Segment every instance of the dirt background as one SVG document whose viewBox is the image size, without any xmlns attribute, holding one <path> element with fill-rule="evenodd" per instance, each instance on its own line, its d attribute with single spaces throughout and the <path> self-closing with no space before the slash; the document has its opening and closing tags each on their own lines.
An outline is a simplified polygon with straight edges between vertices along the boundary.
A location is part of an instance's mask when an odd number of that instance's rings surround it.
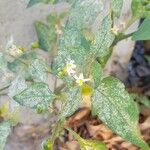
<svg viewBox="0 0 150 150">
<path fill-rule="evenodd" d="M 66 10 L 69 6 L 66 4 L 62 3 L 54 6 L 55 5 L 49 5 L 39 4 L 28 9 L 26 8 L 28 1 L 29 0 L 0 0 L 0 49 L 2 49 L 4 48 L 6 43 L 10 36 L 13 36 L 14 39 L 16 44 L 19 45 L 23 46 L 27 48 L 33 41 L 37 40 L 36 34 L 35 31 L 33 24 L 35 20 L 39 20 L 43 21 L 44 20 L 46 15 L 52 12 L 60 12 Z"/>
</svg>

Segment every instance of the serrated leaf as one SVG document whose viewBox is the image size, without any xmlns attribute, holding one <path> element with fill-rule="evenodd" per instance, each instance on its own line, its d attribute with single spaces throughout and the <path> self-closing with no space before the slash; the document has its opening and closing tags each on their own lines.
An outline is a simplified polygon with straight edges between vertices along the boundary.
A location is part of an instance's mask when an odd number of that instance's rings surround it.
<svg viewBox="0 0 150 150">
<path fill-rule="evenodd" d="M 132 10 L 132 14 L 133 18 L 138 19 L 143 18 L 150 17 L 150 12 L 149 3 L 147 4 L 145 4 L 141 1 L 143 0 L 132 0 L 132 5 L 131 6 Z"/>
<path fill-rule="evenodd" d="M 102 69 L 100 64 L 96 61 L 93 63 L 92 70 L 92 74 L 94 81 L 95 87 L 98 87 L 100 85 L 102 73 Z"/>
<path fill-rule="evenodd" d="M 92 110 L 93 114 L 95 114 L 111 129 L 116 133 L 125 139 L 138 146 L 144 150 L 149 150 L 149 148 L 147 144 L 143 141 L 137 127 L 138 121 L 138 109 L 136 104 L 125 90 L 124 85 L 118 80 L 112 77 L 108 77 L 103 80 L 102 81 L 100 86 L 94 91 L 93 96 L 93 106 Z"/>
<path fill-rule="evenodd" d="M 96 19 L 96 18 L 98 15 L 103 9 L 103 3 L 99 0 L 76 0 L 72 7 L 71 13 L 69 17 L 68 25 L 71 27 L 77 27 L 79 29 L 88 28 L 93 24 Z"/>
<path fill-rule="evenodd" d="M 40 48 L 46 51 L 51 51 L 53 47 L 53 45 L 52 47 L 54 40 L 55 42 L 56 37 L 55 28 L 53 26 L 49 27 L 49 26 L 41 22 L 37 21 L 35 22 L 35 26 L 38 38 L 39 45 L 39 49 Z"/>
<path fill-rule="evenodd" d="M 101 60 L 103 60 L 109 53 L 109 48 L 113 42 L 115 37 L 115 35 L 111 32 L 112 24 L 112 20 L 110 15 L 109 15 L 107 16 L 106 16 L 102 22 L 101 27 L 99 29 L 94 42 L 93 43 L 91 47 L 91 52 L 97 55 L 98 58 L 98 55 Z"/>
<path fill-rule="evenodd" d="M 119 17 L 121 13 L 123 4 L 123 0 L 112 0 L 112 9 L 115 15 L 115 16 Z"/>
<path fill-rule="evenodd" d="M 8 136 L 11 131 L 10 124 L 9 122 L 5 121 L 4 122 L 0 122 L 0 150 L 4 150 L 5 144 Z"/>
<path fill-rule="evenodd" d="M 27 85 L 24 78 L 20 76 L 17 76 L 14 81 L 13 80 L 9 88 L 8 94 L 11 98 L 12 97 L 21 92 L 22 91 L 27 88 Z"/>
<path fill-rule="evenodd" d="M 28 68 L 28 72 L 30 77 L 34 80 L 37 81 L 46 82 L 47 78 L 47 72 L 48 68 L 45 61 L 41 59 L 33 59 L 30 64 Z"/>
<path fill-rule="evenodd" d="M 47 111 L 50 104 L 50 102 L 51 104 L 54 98 L 54 95 L 50 90 L 47 84 L 40 82 L 36 82 L 38 83 L 34 83 L 31 85 L 26 89 L 20 93 L 14 96 L 13 99 L 19 103 L 20 104 L 24 106 L 26 106 L 32 108 L 36 108 L 40 105 L 44 106 Z"/>
<path fill-rule="evenodd" d="M 19 71 L 22 67 L 22 64 L 18 64 L 20 63 L 16 60 L 12 61 L 14 62 L 8 62 L 7 66 L 10 71 L 15 72 Z"/>
<path fill-rule="evenodd" d="M 55 60 L 53 64 L 53 66 L 55 73 L 61 72 L 59 71 L 64 68 L 68 60 L 74 60 L 76 65 L 77 65 L 77 72 L 79 72 L 82 70 L 83 74 L 84 72 L 88 72 L 87 66 L 92 65 L 89 63 L 93 62 L 89 59 L 95 59 L 95 57 L 91 57 L 91 55 L 95 54 L 98 49 L 95 50 L 95 51 L 92 49 L 96 47 L 92 47 L 90 53 L 90 44 L 82 34 L 81 31 L 81 29 L 86 27 L 92 25 L 92 24 L 94 20 L 89 20 L 91 17 L 96 19 L 97 15 L 102 11 L 103 4 L 98 0 L 95 1 L 91 0 L 83 0 L 85 1 L 77 0 L 73 5 L 73 9 L 70 11 L 72 12 L 70 16 L 66 26 L 64 30 L 63 34 L 60 39 L 59 44 L 59 49 L 58 56 Z M 105 40 L 101 42 L 103 42 L 109 39 L 103 39 Z M 101 37 L 105 36 L 102 33 Z M 79 11 L 78 12 L 78 9 L 81 10 Z M 84 11 L 81 13 L 80 11 L 82 11 Z M 85 10 L 86 13 L 84 13 Z M 97 43 L 99 42 L 98 40 Z M 108 41 L 107 44 L 109 43 Z M 82 15 L 83 13 L 83 17 Z"/>
<path fill-rule="evenodd" d="M 144 21 L 140 26 L 138 30 L 138 31 L 135 32 L 132 37 L 133 40 L 149 40 L 150 38 L 150 27 L 149 29 L 150 25 L 150 19 L 148 18 L 144 20 Z"/>
<path fill-rule="evenodd" d="M 8 69 L 12 71 L 13 72 L 18 73 L 22 68 L 24 71 L 27 66 L 28 61 L 29 63 L 32 59 L 36 59 L 37 57 L 37 53 L 36 55 L 35 51 L 31 51 L 26 53 L 25 53 L 18 58 L 17 58 L 12 62 L 8 62 L 7 65 Z M 24 62 L 27 64 L 21 63 L 23 62 Z M 20 62 L 21 60 L 22 62 Z"/>
<path fill-rule="evenodd" d="M 62 110 L 61 114 L 60 115 L 60 119 L 62 120 L 69 116 L 71 116 L 79 107 L 81 103 L 81 92 L 79 88 L 77 87 L 78 88 L 73 88 L 69 89 L 66 93 L 68 95 L 66 95 L 67 97 L 66 102 L 65 102 L 63 107 Z"/>
<path fill-rule="evenodd" d="M 107 148 L 105 144 L 99 141 L 93 140 L 85 140 L 83 139 L 79 141 L 81 149 L 82 150 L 107 150 Z"/>
<path fill-rule="evenodd" d="M 53 66 L 53 70 L 56 74 L 67 65 L 65 64 L 70 60 L 74 60 L 76 65 L 77 65 L 78 69 L 79 70 L 83 69 L 85 65 L 84 65 L 87 58 L 88 53 L 88 49 L 86 49 L 88 45 L 88 42 L 86 40 L 77 28 L 70 28 L 66 27 L 61 38 L 60 38 L 58 47 L 59 47 L 58 55 L 54 61 Z"/>
<path fill-rule="evenodd" d="M 69 133 L 73 133 L 72 134 L 76 140 L 77 140 L 80 145 L 81 150 L 107 150 L 107 148 L 105 144 L 99 141 L 93 140 L 86 140 L 80 137 L 77 133 L 72 130 L 68 128 L 65 128 L 69 131 L 71 132 Z"/>
</svg>

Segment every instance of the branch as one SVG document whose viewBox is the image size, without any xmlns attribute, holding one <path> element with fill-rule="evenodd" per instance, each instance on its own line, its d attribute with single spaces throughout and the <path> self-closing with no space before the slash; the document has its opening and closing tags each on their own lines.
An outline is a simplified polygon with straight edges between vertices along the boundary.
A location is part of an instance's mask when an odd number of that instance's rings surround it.
<svg viewBox="0 0 150 150">
<path fill-rule="evenodd" d="M 126 35 L 121 33 L 117 36 L 111 46 L 112 47 L 116 45 L 119 41 L 126 39 L 132 36 L 135 32 L 133 32 L 131 33 Z"/>
</svg>

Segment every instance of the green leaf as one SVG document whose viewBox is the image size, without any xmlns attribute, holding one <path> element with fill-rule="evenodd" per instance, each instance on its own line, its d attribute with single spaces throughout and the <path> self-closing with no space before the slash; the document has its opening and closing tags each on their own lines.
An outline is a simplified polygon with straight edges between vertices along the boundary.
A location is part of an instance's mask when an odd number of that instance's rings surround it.
<svg viewBox="0 0 150 150">
<path fill-rule="evenodd" d="M 19 103 L 20 104 L 24 106 L 30 107 L 31 108 L 35 108 L 33 109 L 37 108 L 42 105 L 43 106 L 45 107 L 45 111 L 46 109 L 47 111 L 50 104 L 50 102 L 51 104 L 54 98 L 54 95 L 50 90 L 47 84 L 40 82 L 36 83 L 34 83 L 31 85 L 26 89 L 20 93 L 14 96 L 13 99 Z"/>
<path fill-rule="evenodd" d="M 56 23 L 58 26 L 59 22 L 61 26 L 62 21 L 61 23 L 62 19 L 63 19 L 70 13 L 67 12 L 63 12 L 59 14 L 57 13 L 50 13 L 47 17 L 47 21 L 49 26 L 51 26 L 55 27 Z"/>
<path fill-rule="evenodd" d="M 91 150 L 89 149 L 94 150 L 107 150 L 107 148 L 105 144 L 99 141 L 93 140 L 87 140 L 81 139 L 83 140 L 79 140 L 79 145 L 80 143 L 81 150 Z"/>
<path fill-rule="evenodd" d="M 110 53 L 109 50 L 110 52 L 109 48 L 113 42 L 115 37 L 115 36 L 111 31 L 110 33 L 112 26 L 112 20 L 110 15 L 109 15 L 107 16 L 106 16 L 102 22 L 102 23 L 99 29 L 94 42 L 93 43 L 91 47 L 91 52 L 95 54 L 98 58 L 99 57 L 100 60 L 101 58 L 101 61 Z"/>
<path fill-rule="evenodd" d="M 76 140 L 77 140 L 80 145 L 81 150 L 107 150 L 107 148 L 105 144 L 99 141 L 93 140 L 86 140 L 82 138 L 75 132 L 69 128 L 65 128 L 71 133 L 72 133 L 72 134 Z"/>
<path fill-rule="evenodd" d="M 66 65 L 69 60 L 74 60 L 76 65 L 77 65 L 77 69 L 78 71 L 83 69 L 84 67 L 85 69 L 85 62 L 87 59 L 87 55 L 89 55 L 88 50 L 90 49 L 86 49 L 88 46 L 88 42 L 86 40 L 77 28 L 73 27 L 73 28 L 66 27 L 64 30 L 63 34 L 60 38 L 59 42 L 58 47 L 59 48 L 58 55 L 55 59 L 53 65 L 53 69 L 54 73 L 58 74 Z"/>
<path fill-rule="evenodd" d="M 112 0 L 112 9 L 115 15 L 115 16 L 119 17 L 121 13 L 123 4 L 123 0 Z"/>
<path fill-rule="evenodd" d="M 131 93 L 133 94 L 130 94 L 133 98 L 135 100 L 139 103 L 141 103 L 146 107 L 150 109 L 150 101 L 149 97 L 143 95 L 135 94 Z"/>
<path fill-rule="evenodd" d="M 53 141 L 49 139 L 50 140 L 46 140 L 43 144 L 43 150 L 53 150 Z"/>
<path fill-rule="evenodd" d="M 135 32 L 132 37 L 133 40 L 149 40 L 150 38 L 150 27 L 149 29 L 150 25 L 150 18 L 145 19 L 144 21 L 140 26 L 138 30 L 138 31 Z"/>
<path fill-rule="evenodd" d="M 39 49 L 40 48 L 46 51 L 52 51 L 53 49 L 53 42 L 55 41 L 56 37 L 55 28 L 53 26 L 49 27 L 49 26 L 41 22 L 37 21 L 35 22 L 35 26 L 38 38 L 39 45 Z"/>
<path fill-rule="evenodd" d="M 38 3 L 54 3 L 56 1 L 54 0 L 30 0 L 27 6 L 28 8 L 33 6 L 34 5 Z"/>
<path fill-rule="evenodd" d="M 38 3 L 43 2 L 43 0 L 30 0 L 27 6 L 28 8 Z"/>
<path fill-rule="evenodd" d="M 30 51 L 28 52 L 27 52 L 22 55 L 18 58 L 17 58 L 12 62 L 8 62 L 7 65 L 8 69 L 16 73 L 20 72 L 20 70 L 25 70 L 27 66 L 28 63 L 32 60 L 36 58 L 37 58 L 37 53 L 36 55 L 35 51 Z M 21 62 L 23 62 L 27 63 L 25 64 Z"/>
<path fill-rule="evenodd" d="M 81 92 L 79 88 L 78 87 L 76 88 L 71 88 L 66 92 L 67 96 L 66 94 L 67 97 L 66 102 L 65 102 L 63 107 L 62 110 L 61 114 L 60 115 L 60 119 L 62 120 L 69 116 L 71 116 L 79 107 L 81 103 Z"/>
<path fill-rule="evenodd" d="M 150 17 L 150 12 L 149 3 L 150 5 L 149 1 L 148 4 L 143 3 L 142 0 L 132 0 L 132 5 L 131 6 L 132 10 L 132 14 L 133 18 L 138 19 L 143 18 Z"/>
<path fill-rule="evenodd" d="M 2 53 L 0 51 L 0 69 L 6 68 L 7 66 L 7 62 L 4 57 Z"/>
<path fill-rule="evenodd" d="M 136 104 L 125 90 L 125 88 L 123 84 L 118 80 L 112 77 L 108 77 L 104 79 L 103 79 L 100 86 L 94 91 L 92 101 L 92 106 L 93 104 L 92 110 L 93 114 L 95 114 L 112 130 L 123 138 L 138 146 L 144 150 L 149 150 L 149 146 L 143 141 L 141 136 L 138 130 L 137 123 L 138 125 L 138 109 Z"/>
<path fill-rule="evenodd" d="M 97 0 L 76 0 L 72 7 L 68 22 L 69 23 L 67 23 L 69 27 L 77 27 L 79 29 L 88 28 L 93 24 L 97 17 L 103 9 L 103 3 L 101 1 Z"/>
<path fill-rule="evenodd" d="M 37 81 L 35 80 L 39 81 L 46 82 L 47 78 L 47 74 L 48 68 L 45 61 L 41 59 L 33 59 L 31 62 L 31 63 L 28 68 L 28 72 L 30 77 L 34 80 Z"/>
<path fill-rule="evenodd" d="M 11 131 L 10 124 L 9 122 L 5 121 L 4 122 L 0 122 L 0 150 L 4 150 L 5 144 L 8 136 Z"/>
<path fill-rule="evenodd" d="M 20 70 L 24 65 L 23 63 L 23 65 L 18 62 L 20 61 L 15 60 L 12 62 L 8 62 L 7 65 L 8 69 L 13 72 L 16 72 Z"/>
<path fill-rule="evenodd" d="M 141 96 L 140 98 L 139 96 L 139 101 L 145 106 L 150 109 L 150 99 L 146 96 Z"/>
<path fill-rule="evenodd" d="M 19 75 L 13 80 L 15 81 L 12 81 L 10 86 L 9 89 L 8 93 L 9 97 L 13 97 L 14 96 L 22 91 L 27 88 L 27 85 L 24 78 Z"/>
<path fill-rule="evenodd" d="M 90 42 L 88 42 L 81 32 L 81 29 L 88 27 L 90 27 L 93 23 L 97 16 L 102 10 L 103 5 L 100 1 L 86 0 L 80 1 L 82 0 L 79 0 L 74 3 L 73 8 L 71 11 L 71 14 L 68 21 L 63 33 L 59 41 L 58 47 L 59 49 L 58 55 L 53 64 L 53 67 L 54 73 L 58 74 L 65 66 L 68 60 L 74 60 L 76 65 L 77 65 L 77 70 L 75 71 L 80 72 L 87 73 L 89 68 L 88 66 L 92 64 L 90 64 L 95 58 L 96 57 L 91 57 L 91 55 L 96 54 L 97 51 L 99 51 L 99 47 L 94 45 L 91 49 L 90 46 Z M 105 51 L 107 47 L 108 42 L 109 43 L 108 38 L 105 38 L 103 42 L 102 40 L 101 43 L 107 43 L 101 48 L 103 48 L 104 50 L 104 46 L 105 46 Z M 104 37 L 104 33 L 101 33 L 101 34 L 99 38 Z M 108 22 L 107 26 L 111 27 L 111 22 Z M 100 40 L 98 39 L 96 44 L 98 45 L 98 44 Z M 92 16 L 92 20 L 89 20 L 91 17 Z M 102 26 L 105 26 L 104 22 Z M 106 30 L 107 27 L 103 28 Z M 111 21 L 111 17 L 110 20 Z"/>
<path fill-rule="evenodd" d="M 99 85 L 100 85 L 102 73 L 102 69 L 100 64 L 96 61 L 93 63 L 92 70 L 92 74 L 94 81 L 96 89 Z"/>
</svg>

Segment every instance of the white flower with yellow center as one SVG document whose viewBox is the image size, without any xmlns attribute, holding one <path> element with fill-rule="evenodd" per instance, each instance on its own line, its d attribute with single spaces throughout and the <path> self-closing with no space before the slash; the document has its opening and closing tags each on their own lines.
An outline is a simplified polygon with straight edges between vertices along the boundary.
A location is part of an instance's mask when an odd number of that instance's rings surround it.
<svg viewBox="0 0 150 150">
<path fill-rule="evenodd" d="M 80 86 L 84 85 L 82 84 L 84 83 L 91 80 L 90 78 L 85 79 L 82 73 L 79 75 L 79 77 L 75 75 L 74 78 L 76 79 L 76 83 Z"/>
<path fill-rule="evenodd" d="M 74 60 L 69 60 L 71 61 L 67 62 L 65 69 L 65 70 L 69 76 L 73 76 L 75 74 L 75 70 L 76 66 Z"/>
</svg>

